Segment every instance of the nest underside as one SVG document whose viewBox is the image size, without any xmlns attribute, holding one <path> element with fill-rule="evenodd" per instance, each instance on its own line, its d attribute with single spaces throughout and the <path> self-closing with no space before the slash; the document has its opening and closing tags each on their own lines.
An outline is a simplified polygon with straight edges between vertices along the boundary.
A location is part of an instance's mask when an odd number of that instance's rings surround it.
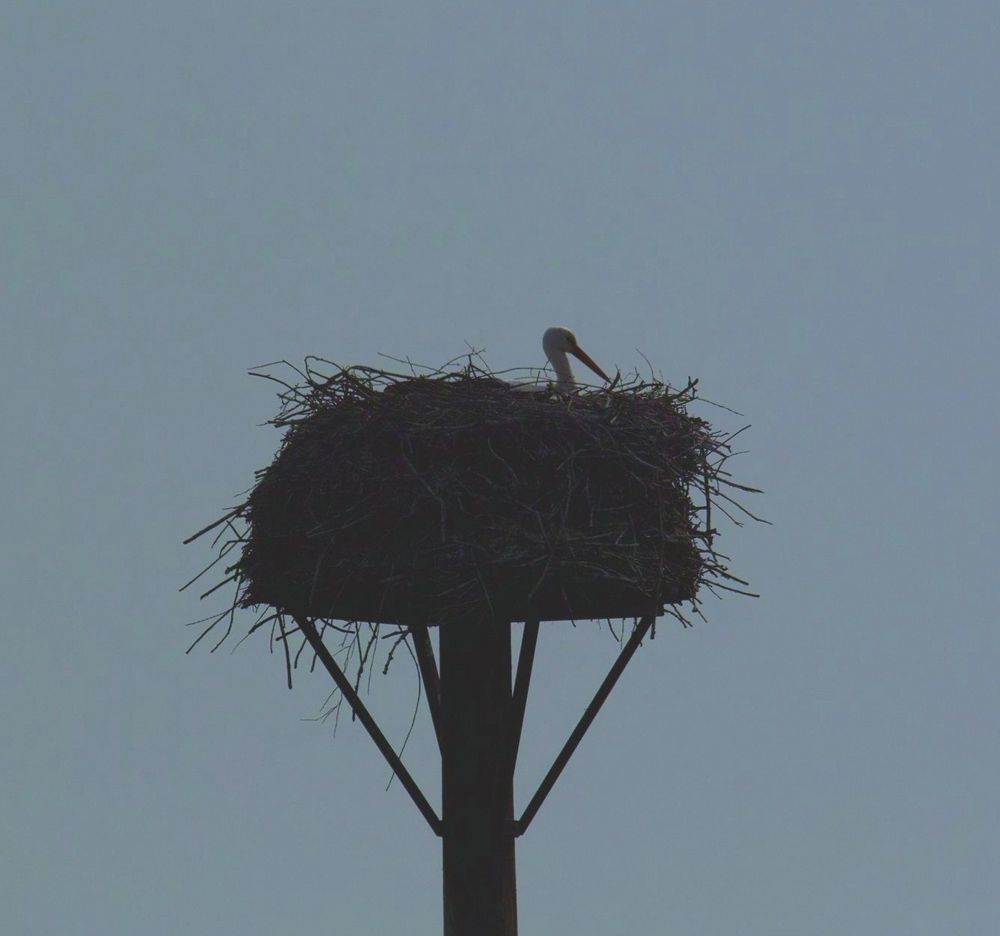
<svg viewBox="0 0 1000 936">
<path fill-rule="evenodd" d="M 439 624 L 484 614 L 510 620 L 626 617 L 660 612 L 664 606 L 695 600 L 702 583 L 729 577 L 712 546 L 711 495 L 718 487 L 726 441 L 686 410 L 695 389 L 674 390 L 659 382 L 634 381 L 599 392 L 560 393 L 546 386 L 518 387 L 471 366 L 458 371 L 417 378 L 352 367 L 321 377 L 308 370 L 303 384 L 283 384 L 283 411 L 272 422 L 286 430 L 280 451 L 228 522 L 233 530 L 243 520 L 239 559 L 229 568 L 242 607 L 268 606 L 279 613 L 351 621 Z"/>
</svg>

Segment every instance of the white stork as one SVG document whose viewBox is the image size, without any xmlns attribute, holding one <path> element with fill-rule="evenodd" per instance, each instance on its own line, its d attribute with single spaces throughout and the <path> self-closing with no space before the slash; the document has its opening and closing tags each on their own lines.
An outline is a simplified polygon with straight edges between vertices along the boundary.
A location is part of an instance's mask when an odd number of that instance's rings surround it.
<svg viewBox="0 0 1000 936">
<path fill-rule="evenodd" d="M 572 354 L 606 382 L 610 382 L 610 378 L 579 345 L 573 332 L 564 326 L 549 327 L 544 333 L 542 343 L 543 349 L 556 374 L 556 388 L 563 391 L 572 391 L 577 386 L 567 355 Z"/>
</svg>

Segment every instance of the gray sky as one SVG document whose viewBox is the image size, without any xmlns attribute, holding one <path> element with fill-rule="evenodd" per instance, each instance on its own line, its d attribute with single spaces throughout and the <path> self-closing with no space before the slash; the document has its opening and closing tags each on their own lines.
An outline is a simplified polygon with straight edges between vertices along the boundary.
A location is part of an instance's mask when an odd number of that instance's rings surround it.
<svg viewBox="0 0 1000 936">
<path fill-rule="evenodd" d="M 525 934 L 991 934 L 1000 915 L 998 777 L 996 406 L 1000 13 L 992 3 L 192 3 L 32 3 L 4 3 L 0 17 L 0 149 L 4 535 L 0 581 L 8 624 L 0 675 L 3 732 L 1 929 L 12 934 L 440 933 L 439 847 L 358 726 L 316 724 L 329 681 L 304 674 L 291 694 L 265 639 L 185 657 L 187 621 L 211 610 L 175 590 L 208 556 L 179 542 L 229 505 L 276 448 L 273 390 L 244 373 L 259 362 L 314 354 L 372 364 L 380 351 L 437 364 L 476 344 L 496 368 L 540 364 L 543 326 L 567 323 L 604 368 L 643 366 L 640 350 L 674 382 L 698 375 L 705 395 L 740 409 L 753 424 L 738 474 L 769 492 L 756 503 L 776 525 L 725 531 L 724 548 L 764 597 L 707 602 L 708 622 L 688 631 L 666 625 L 645 645 L 518 849 L 521 932 Z M 615 653 L 606 630 L 552 624 L 542 633 L 517 790 L 523 806 Z M 406 733 L 415 689 L 414 672 L 404 664 L 374 681 L 370 701 L 396 742 Z M 405 758 L 437 803 L 433 741 L 423 714 Z M 705 410 L 731 429 L 739 419 Z"/>
</svg>

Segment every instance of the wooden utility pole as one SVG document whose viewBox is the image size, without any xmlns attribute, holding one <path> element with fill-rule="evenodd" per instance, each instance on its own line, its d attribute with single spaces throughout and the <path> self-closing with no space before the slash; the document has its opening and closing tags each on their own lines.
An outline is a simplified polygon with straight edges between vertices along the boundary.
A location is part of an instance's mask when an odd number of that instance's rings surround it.
<svg viewBox="0 0 1000 936">
<path fill-rule="evenodd" d="M 488 620 L 440 626 L 443 879 L 445 936 L 517 936 L 512 744 L 511 631 L 510 622 Z"/>
</svg>

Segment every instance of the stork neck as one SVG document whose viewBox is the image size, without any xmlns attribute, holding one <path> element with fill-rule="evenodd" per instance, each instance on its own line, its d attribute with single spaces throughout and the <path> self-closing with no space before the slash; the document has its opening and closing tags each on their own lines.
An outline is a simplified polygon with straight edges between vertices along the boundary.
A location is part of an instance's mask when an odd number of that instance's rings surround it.
<svg viewBox="0 0 1000 936">
<path fill-rule="evenodd" d="M 566 353 L 561 351 L 557 351 L 550 357 L 550 361 L 556 374 L 557 380 L 557 385 L 562 388 L 571 388 L 575 386 L 574 376 L 570 365 Z"/>
</svg>

